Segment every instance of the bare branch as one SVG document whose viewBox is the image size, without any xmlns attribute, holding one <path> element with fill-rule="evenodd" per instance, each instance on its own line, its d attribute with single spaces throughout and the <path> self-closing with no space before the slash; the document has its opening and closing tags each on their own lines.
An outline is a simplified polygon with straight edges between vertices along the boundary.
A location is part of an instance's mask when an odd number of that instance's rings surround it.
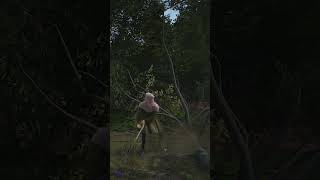
<svg viewBox="0 0 320 180">
<path fill-rule="evenodd" d="M 222 66 L 220 61 L 215 54 L 214 54 L 208 50 L 211 57 L 216 61 L 213 62 L 216 62 L 218 67 L 217 66 L 218 70 L 218 74 L 217 72 L 218 75 L 218 79 L 217 77 L 219 86 L 221 93 L 222 91 Z"/>
<path fill-rule="evenodd" d="M 137 102 L 139 103 L 142 102 L 137 99 L 131 96 L 127 93 L 118 85 L 117 85 L 120 91 L 124 94 L 129 98 L 132 100 Z"/>
<path fill-rule="evenodd" d="M 160 106 L 159 105 L 160 110 L 161 110 L 166 113 L 157 113 L 158 115 L 162 115 L 170 118 L 177 121 L 182 127 L 183 125 L 183 123 L 176 117 L 165 109 Z M 120 87 L 118 85 L 118 87 L 123 94 L 124 94 L 129 98 L 139 103 L 142 102 L 137 99 L 131 96 L 127 93 Z"/>
<path fill-rule="evenodd" d="M 183 108 L 185 112 L 185 116 L 187 124 L 190 126 L 191 124 L 190 119 L 190 115 L 188 107 L 185 99 L 181 93 L 177 83 L 177 81 L 174 68 L 173 62 L 166 45 L 165 40 L 165 33 L 164 24 L 166 23 L 163 23 L 163 34 L 162 38 L 164 47 L 168 56 L 169 62 L 170 60 L 170 65 L 173 78 L 176 91 L 181 101 Z"/>
<path fill-rule="evenodd" d="M 143 94 L 145 94 L 146 90 L 140 86 L 138 86 L 138 85 L 134 83 L 133 79 L 129 70 L 127 69 L 128 74 L 132 84 L 137 92 Z M 138 90 L 137 91 L 137 87 L 141 88 L 144 92 L 142 92 Z"/>
<path fill-rule="evenodd" d="M 166 113 L 155 113 L 158 115 L 162 115 L 177 121 L 178 123 L 187 133 L 196 144 L 199 147 L 201 147 L 198 140 L 197 139 L 194 135 L 194 134 L 189 131 L 182 122 L 181 120 L 180 120 L 176 117 L 170 113 L 166 110 L 161 107 L 158 108 L 164 112 Z M 142 102 L 137 99 L 131 96 L 127 93 L 119 86 L 118 87 L 122 93 L 123 93 L 129 98 L 139 103 Z"/>
<path fill-rule="evenodd" d="M 138 93 L 145 94 L 145 92 L 147 92 L 144 88 L 134 83 L 133 79 L 129 70 L 127 68 L 127 71 L 129 75 L 131 82 L 135 88 L 135 89 Z M 172 114 L 171 115 L 173 114 L 171 110 L 170 112 L 170 110 L 169 108 L 165 106 L 165 108 L 169 109 L 169 110 L 164 110 L 164 108 L 159 108 L 168 114 Z M 142 89 L 143 89 L 144 92 L 138 91 L 136 87 L 138 86 Z"/>
<path fill-rule="evenodd" d="M 64 114 L 71 118 L 72 119 L 76 120 L 79 123 L 91 128 L 95 130 L 99 128 L 95 125 L 74 115 L 70 113 L 69 113 L 52 101 L 50 98 L 37 84 L 25 71 L 21 64 L 19 62 L 18 65 L 20 68 L 20 69 L 22 72 L 32 83 L 34 85 L 50 104 L 56 108 Z"/>
<path fill-rule="evenodd" d="M 158 115 L 162 115 L 177 121 L 178 123 L 187 133 L 196 144 L 199 147 L 201 147 L 198 140 L 197 139 L 194 135 L 194 134 L 189 131 L 182 122 L 181 120 L 180 120 L 169 112 L 160 106 L 159 109 L 166 113 L 155 113 Z M 117 86 L 121 92 L 127 96 L 129 98 L 139 103 L 142 102 L 137 99 L 131 96 L 127 93 L 118 85 Z"/>
<path fill-rule="evenodd" d="M 181 120 L 178 119 L 178 118 L 167 113 L 155 113 L 158 115 L 166 116 L 167 117 L 177 121 L 179 124 L 183 126 L 183 122 L 182 124 Z"/>
<path fill-rule="evenodd" d="M 236 122 L 238 127 L 240 128 L 241 133 L 244 137 L 246 142 L 248 143 L 248 140 L 249 136 L 247 131 L 239 120 L 238 118 L 233 111 L 231 111 L 232 115 Z M 222 91 L 221 83 L 221 79 L 220 80 L 219 90 L 221 93 L 221 97 L 222 95 L 224 99 L 224 97 Z M 212 55 L 212 56 L 216 62 L 218 62 L 219 65 L 219 61 L 217 56 L 213 54 Z M 212 69 L 211 74 L 213 77 L 213 71 Z M 227 101 L 224 102 L 226 102 L 228 106 L 230 106 Z M 221 76 L 219 77 L 221 78 Z"/>
<path fill-rule="evenodd" d="M 202 114 L 208 112 L 210 113 L 210 107 L 205 107 L 207 108 L 202 109 L 198 114 L 191 118 L 194 120 L 195 120 L 201 117 Z"/>
<path fill-rule="evenodd" d="M 82 88 L 83 93 L 85 90 L 85 88 L 82 82 L 81 77 L 81 76 L 78 71 L 75 65 L 70 52 L 65 42 L 63 37 L 57 24 L 54 25 L 61 41 L 61 43 L 62 43 L 68 58 L 73 69 L 76 76 L 77 77 L 80 84 Z"/>
<path fill-rule="evenodd" d="M 90 77 L 91 78 L 95 80 L 101 85 L 106 88 L 108 88 L 107 84 L 106 84 L 102 81 L 97 78 L 93 75 L 87 72 L 86 72 L 79 70 L 79 72 L 85 75 Z M 106 96 L 105 98 L 99 96 L 93 95 L 89 95 L 99 101 L 107 103 L 108 100 Z"/>
<path fill-rule="evenodd" d="M 241 129 L 238 124 L 235 116 L 220 90 L 216 80 L 213 74 L 212 65 L 211 66 L 212 84 L 214 97 L 216 100 L 219 107 L 223 112 L 225 116 L 225 121 L 229 131 L 231 135 L 238 147 L 240 151 L 241 155 L 241 163 L 243 167 L 246 171 L 246 175 L 248 180 L 254 180 L 254 173 L 252 161 L 250 153 L 247 142 L 246 141 L 241 133 Z"/>
<path fill-rule="evenodd" d="M 101 85 L 106 88 L 108 88 L 107 84 L 104 83 L 104 82 L 100 80 L 96 77 L 90 73 L 83 71 L 79 70 L 79 72 L 90 77 L 95 80 Z"/>
<path fill-rule="evenodd" d="M 106 98 L 101 97 L 96 95 L 89 94 L 88 96 L 89 96 L 95 99 L 96 100 L 106 103 L 107 102 Z"/>
</svg>

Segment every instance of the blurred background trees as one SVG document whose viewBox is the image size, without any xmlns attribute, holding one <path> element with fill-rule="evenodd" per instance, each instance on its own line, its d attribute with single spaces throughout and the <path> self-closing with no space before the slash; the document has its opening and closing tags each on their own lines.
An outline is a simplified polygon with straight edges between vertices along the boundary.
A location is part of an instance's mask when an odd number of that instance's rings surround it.
<svg viewBox="0 0 320 180">
<path fill-rule="evenodd" d="M 70 52 L 72 60 L 79 72 L 89 73 L 104 82 L 108 82 L 107 68 L 108 60 L 107 50 L 108 45 L 107 26 L 105 15 L 107 4 L 103 2 L 92 3 L 84 0 L 70 3 L 62 1 L 52 1 L 1 1 L 1 20 L 0 51 L 1 107 L 2 111 L 1 116 L 2 121 L 1 132 L 6 141 L 2 141 L 1 147 L 4 151 L 0 154 L 5 160 L 1 169 L 1 174 L 11 179 L 46 179 L 51 178 L 68 179 L 77 177 L 73 173 L 80 173 L 79 168 L 72 157 L 85 152 L 84 148 L 94 133 L 94 129 L 71 118 L 51 104 L 54 103 L 68 113 L 83 119 L 95 126 L 106 127 L 106 103 L 107 89 L 86 74 L 81 73 L 81 82 L 76 75 L 68 57 L 66 49 Z M 41 92 L 51 99 L 51 103 L 45 98 Z M 67 48 L 65 48 L 61 39 L 65 42 Z"/>
<path fill-rule="evenodd" d="M 195 3 L 192 1 L 183 2 L 184 6 L 173 6 L 172 2 L 158 1 L 111 1 L 111 38 L 110 42 L 111 48 L 111 103 L 114 104 L 113 108 L 118 109 L 125 109 L 126 103 L 122 106 L 115 104 L 121 101 L 128 102 L 129 98 L 116 88 L 120 87 L 135 97 L 143 98 L 143 94 L 137 94 L 128 74 L 130 73 L 139 91 L 148 90 L 155 93 L 157 98 L 161 105 L 166 106 L 171 106 L 176 100 L 169 100 L 168 97 L 176 98 L 172 86 L 173 82 L 170 71 L 170 64 L 162 42 L 162 36 L 165 31 L 165 40 L 175 65 L 179 85 L 188 102 L 197 101 L 204 101 L 208 102 L 209 94 L 209 35 L 209 7 L 207 1 Z M 179 11 L 179 15 L 173 23 L 168 16 L 164 16 L 164 12 L 172 7 Z M 175 113 L 179 113 L 180 109 L 176 109 Z"/>
</svg>

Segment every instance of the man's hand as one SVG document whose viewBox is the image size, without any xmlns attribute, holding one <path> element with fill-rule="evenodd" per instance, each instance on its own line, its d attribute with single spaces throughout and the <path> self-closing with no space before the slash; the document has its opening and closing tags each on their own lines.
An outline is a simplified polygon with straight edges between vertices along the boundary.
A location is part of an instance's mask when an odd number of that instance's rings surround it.
<svg viewBox="0 0 320 180">
<path fill-rule="evenodd" d="M 137 126 L 140 130 L 137 136 L 136 136 L 135 141 L 136 141 L 143 130 L 145 125 L 145 120 L 143 120 L 138 123 Z M 140 128 L 139 127 L 140 127 Z"/>
<path fill-rule="evenodd" d="M 140 129 L 144 126 L 145 122 L 145 120 L 141 120 L 143 121 L 139 121 L 137 124 L 137 128 Z"/>
</svg>

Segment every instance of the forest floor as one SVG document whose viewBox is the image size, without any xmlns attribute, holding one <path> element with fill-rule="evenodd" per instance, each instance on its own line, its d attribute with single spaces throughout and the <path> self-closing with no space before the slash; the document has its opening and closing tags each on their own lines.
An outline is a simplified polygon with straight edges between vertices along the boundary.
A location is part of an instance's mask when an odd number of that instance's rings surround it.
<svg viewBox="0 0 320 180">
<path fill-rule="evenodd" d="M 112 131 L 110 135 L 111 146 L 110 147 L 110 168 L 111 179 L 177 179 L 175 180 L 184 179 L 199 179 L 203 180 L 210 179 L 210 174 L 208 170 L 202 170 L 192 154 L 196 151 L 196 147 L 187 135 L 180 128 L 176 128 L 174 131 L 168 132 L 165 135 L 163 143 L 167 150 L 161 149 L 157 141 L 158 140 L 157 135 L 150 135 L 146 139 L 146 150 L 145 154 L 141 155 L 137 152 L 130 153 L 126 151 L 138 132 L 118 131 Z M 210 137 L 209 131 L 200 138 L 201 143 L 208 152 L 210 152 L 209 146 Z M 137 142 L 134 149 L 139 149 L 139 142 Z"/>
</svg>

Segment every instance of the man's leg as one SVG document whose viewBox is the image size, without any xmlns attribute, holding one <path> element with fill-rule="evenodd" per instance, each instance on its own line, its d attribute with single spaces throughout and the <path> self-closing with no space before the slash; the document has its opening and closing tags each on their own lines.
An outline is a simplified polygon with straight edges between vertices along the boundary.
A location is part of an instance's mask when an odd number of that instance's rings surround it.
<svg viewBox="0 0 320 180">
<path fill-rule="evenodd" d="M 145 149 L 146 136 L 146 132 L 145 128 L 142 132 L 141 137 L 142 137 L 141 150 L 143 154 Z"/>
</svg>

